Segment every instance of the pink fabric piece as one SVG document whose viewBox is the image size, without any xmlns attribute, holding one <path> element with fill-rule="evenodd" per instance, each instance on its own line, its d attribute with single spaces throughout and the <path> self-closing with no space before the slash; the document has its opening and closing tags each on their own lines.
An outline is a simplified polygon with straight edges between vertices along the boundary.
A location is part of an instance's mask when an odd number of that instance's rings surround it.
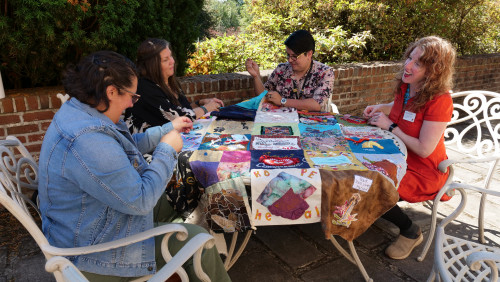
<svg viewBox="0 0 500 282">
<path fill-rule="evenodd" d="M 300 196 L 294 193 L 291 187 L 281 198 L 276 201 L 270 206 L 268 208 L 269 212 L 274 215 L 293 220 L 300 218 L 309 207 L 309 204 Z"/>
</svg>

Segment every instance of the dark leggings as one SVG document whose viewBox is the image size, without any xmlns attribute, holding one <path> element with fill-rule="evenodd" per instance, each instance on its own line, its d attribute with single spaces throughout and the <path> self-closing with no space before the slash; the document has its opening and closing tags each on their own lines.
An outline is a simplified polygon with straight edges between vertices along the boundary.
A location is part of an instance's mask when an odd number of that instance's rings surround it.
<svg viewBox="0 0 500 282">
<path fill-rule="evenodd" d="M 412 220 L 402 211 L 400 207 L 396 204 L 395 206 L 385 213 L 382 217 L 383 218 L 391 222 L 400 228 L 401 233 L 405 233 L 403 232 L 407 230 L 412 226 Z"/>
</svg>

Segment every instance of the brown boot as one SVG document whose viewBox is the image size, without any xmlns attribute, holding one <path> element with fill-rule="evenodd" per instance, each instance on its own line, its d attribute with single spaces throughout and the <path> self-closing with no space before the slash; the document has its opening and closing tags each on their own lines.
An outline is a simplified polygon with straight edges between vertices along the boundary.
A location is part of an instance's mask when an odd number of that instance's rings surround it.
<svg viewBox="0 0 500 282">
<path fill-rule="evenodd" d="M 396 241 L 392 243 L 389 247 L 386 248 L 385 253 L 387 256 L 393 259 L 403 259 L 407 258 L 415 247 L 422 243 L 423 239 L 422 232 L 416 239 L 412 239 L 399 235 Z"/>
</svg>

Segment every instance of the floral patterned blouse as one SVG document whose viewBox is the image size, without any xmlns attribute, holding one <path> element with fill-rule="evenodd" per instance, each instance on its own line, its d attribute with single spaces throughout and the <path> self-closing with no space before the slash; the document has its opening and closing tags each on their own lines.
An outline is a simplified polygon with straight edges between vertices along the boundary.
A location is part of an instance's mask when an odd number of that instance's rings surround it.
<svg viewBox="0 0 500 282">
<path fill-rule="evenodd" d="M 327 111 L 328 107 L 327 103 L 332 93 L 334 74 L 333 68 L 314 60 L 311 70 L 305 75 L 297 81 L 291 78 L 293 74 L 292 66 L 289 62 L 280 64 L 278 66 L 269 77 L 264 86 L 268 91 L 277 91 L 283 98 L 296 99 L 305 99 L 312 98 L 318 102 L 321 106 L 322 111 Z"/>
<path fill-rule="evenodd" d="M 192 109 L 189 102 L 182 92 L 179 96 L 180 107 L 169 101 L 166 95 L 160 87 L 156 83 L 144 78 L 140 78 L 138 81 L 137 93 L 142 96 L 133 107 L 126 110 L 125 113 L 124 119 L 131 133 L 142 133 L 148 128 L 154 126 L 162 125 L 171 121 L 180 116 L 188 116 L 192 121 L 196 120 L 196 115 Z"/>
</svg>

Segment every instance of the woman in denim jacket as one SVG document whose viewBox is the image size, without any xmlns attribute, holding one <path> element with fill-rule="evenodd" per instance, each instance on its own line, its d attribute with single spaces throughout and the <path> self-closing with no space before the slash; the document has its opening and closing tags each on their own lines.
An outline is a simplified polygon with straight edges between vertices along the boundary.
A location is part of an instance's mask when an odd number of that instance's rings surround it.
<svg viewBox="0 0 500 282">
<path fill-rule="evenodd" d="M 161 206 L 161 213 L 156 205 L 164 202 L 164 190 L 172 174 L 182 143 L 179 131 L 186 131 L 193 127 L 188 117 L 180 117 L 169 123 L 148 129 L 145 133 L 131 135 L 120 117 L 125 109 L 131 107 L 140 96 L 135 93 L 137 86 L 137 73 L 134 64 L 121 55 L 110 51 L 99 51 L 86 57 L 76 66 L 69 66 L 64 75 L 63 83 L 66 91 L 72 98 L 62 106 L 55 116 L 45 135 L 39 161 L 39 194 L 43 231 L 50 243 L 58 247 L 83 247 L 128 237 L 154 227 L 153 207 L 165 222 L 172 210 L 167 204 Z M 155 242 L 153 238 L 129 246 L 98 253 L 77 256 L 68 258 L 92 281 L 116 281 L 155 273 L 157 265 L 155 261 Z M 204 252 L 202 259 L 203 268 L 213 281 L 230 281 L 215 247 Z M 200 226 L 186 225 L 190 237 L 205 231 Z M 143 158 L 143 153 L 152 153 L 153 159 L 149 165 Z M 178 240 L 171 249 L 174 253 L 183 246 Z M 185 269 L 193 280 L 194 272 L 189 265 Z M 158 261 L 159 268 L 165 261 Z"/>
</svg>

